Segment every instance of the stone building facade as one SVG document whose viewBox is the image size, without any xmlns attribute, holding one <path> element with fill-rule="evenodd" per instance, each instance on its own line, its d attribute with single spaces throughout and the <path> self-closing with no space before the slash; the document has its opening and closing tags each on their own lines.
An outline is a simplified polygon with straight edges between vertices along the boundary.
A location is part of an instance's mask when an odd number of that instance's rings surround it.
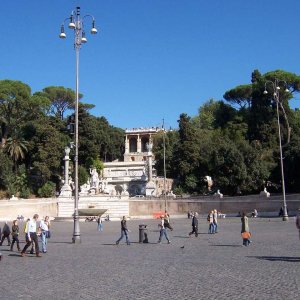
<svg viewBox="0 0 300 300">
<path fill-rule="evenodd" d="M 157 177 L 156 171 L 154 167 L 154 156 L 152 152 L 153 142 L 153 137 L 163 129 L 151 127 L 153 128 L 143 128 L 125 129 L 125 146 L 124 161 L 104 162 L 104 169 L 102 175 L 102 179 L 110 189 L 111 193 L 119 195 L 140 196 L 159 196 L 163 193 L 162 184 L 163 178 Z M 166 192 L 171 191 L 173 181 L 168 178 L 166 186 Z"/>
</svg>

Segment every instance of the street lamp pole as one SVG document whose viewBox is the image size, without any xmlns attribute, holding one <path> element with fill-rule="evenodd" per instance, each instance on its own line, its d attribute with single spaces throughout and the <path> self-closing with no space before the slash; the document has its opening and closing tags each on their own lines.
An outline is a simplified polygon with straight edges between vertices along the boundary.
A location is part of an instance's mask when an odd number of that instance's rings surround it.
<svg viewBox="0 0 300 300">
<path fill-rule="evenodd" d="M 84 19 L 88 17 L 92 18 L 92 25 L 91 34 L 96 34 L 97 30 L 95 26 L 95 18 L 91 15 L 86 15 L 81 18 L 80 11 L 80 7 L 76 7 L 76 9 L 71 12 L 71 16 L 68 18 L 66 18 L 61 26 L 61 32 L 59 37 L 63 39 L 66 38 L 64 27 L 66 21 L 69 21 L 68 27 L 72 30 L 74 30 L 74 37 L 75 35 L 74 45 L 76 56 L 76 88 L 75 92 L 76 96 L 75 103 L 75 147 L 74 166 L 75 164 L 74 173 L 75 171 L 74 180 L 75 189 L 74 196 L 74 225 L 72 241 L 74 243 L 81 243 L 79 220 L 78 206 L 79 202 L 79 195 L 78 172 L 78 148 L 79 144 L 78 123 L 79 92 L 79 52 L 81 45 L 87 42 L 87 40 L 84 29 Z"/>
<path fill-rule="evenodd" d="M 167 206 L 166 189 L 166 157 L 165 140 L 165 133 L 164 122 L 164 118 L 163 120 L 163 126 L 162 124 L 163 132 L 163 160 L 164 176 L 163 186 L 164 190 L 164 198 L 165 212 L 167 212 Z"/>
<path fill-rule="evenodd" d="M 279 144 L 280 155 L 281 175 L 282 183 L 283 203 L 283 221 L 288 221 L 288 217 L 286 199 L 285 185 L 284 170 L 283 158 L 282 147 L 282 141 L 281 130 L 279 113 L 280 97 L 279 93 L 280 89 L 280 82 L 284 83 L 286 92 L 290 92 L 287 88 L 287 84 L 285 81 L 281 81 L 276 78 L 275 77 L 274 81 L 266 81 L 265 83 L 265 87 L 264 94 L 268 94 L 266 87 L 269 82 L 272 86 L 274 99 L 276 103 L 277 121 L 278 128 Z M 287 122 L 288 130 L 288 137 L 290 132 L 289 123 Z M 285 115 L 285 112 L 282 105 L 281 106 Z M 288 139 L 289 141 L 289 136 Z"/>
</svg>

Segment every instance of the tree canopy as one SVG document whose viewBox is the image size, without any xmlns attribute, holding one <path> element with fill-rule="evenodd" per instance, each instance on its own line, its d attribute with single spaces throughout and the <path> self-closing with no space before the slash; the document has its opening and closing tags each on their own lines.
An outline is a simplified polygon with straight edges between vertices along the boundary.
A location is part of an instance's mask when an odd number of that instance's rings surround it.
<svg viewBox="0 0 300 300">
<path fill-rule="evenodd" d="M 277 118 L 277 105 L 278 105 L 287 192 L 299 192 L 300 186 L 298 172 L 300 165 L 300 112 L 290 107 L 290 101 L 300 90 L 300 76 L 280 69 L 262 74 L 257 70 L 253 70 L 248 83 L 243 83 L 224 92 L 224 99 L 218 100 L 210 99 L 201 105 L 196 116 L 190 116 L 185 113 L 179 114 L 178 129 L 165 132 L 161 131 L 154 139 L 154 151 L 158 175 L 164 175 L 164 140 L 167 176 L 175 179 L 174 190 L 179 193 L 205 194 L 209 192 L 204 177 L 211 176 L 214 182 L 213 189 L 229 195 L 256 193 L 260 191 L 266 186 L 274 192 L 281 192 L 281 178 L 279 152 L 279 142 Z M 69 130 L 74 108 L 75 94 L 72 89 L 60 86 L 50 86 L 32 94 L 30 86 L 20 81 L 8 80 L 0 80 L 0 137 L 1 141 L 0 152 L 0 189 L 5 190 L 8 195 L 15 194 L 27 197 L 31 194 L 42 195 L 52 195 L 55 188 L 59 189 L 62 173 L 64 148 L 72 142 L 74 137 L 73 132 Z M 79 162 L 80 182 L 84 182 L 88 176 L 89 168 L 93 166 L 100 170 L 103 162 L 122 159 L 124 151 L 124 131 L 110 124 L 104 116 L 94 116 L 89 112 L 93 105 L 82 102 L 84 96 L 80 94 L 79 117 Z M 278 91 L 279 98 L 274 98 L 274 88 Z M 275 86 L 275 79 L 281 89 Z M 70 154 L 72 159 L 74 154 L 72 149 Z"/>
</svg>

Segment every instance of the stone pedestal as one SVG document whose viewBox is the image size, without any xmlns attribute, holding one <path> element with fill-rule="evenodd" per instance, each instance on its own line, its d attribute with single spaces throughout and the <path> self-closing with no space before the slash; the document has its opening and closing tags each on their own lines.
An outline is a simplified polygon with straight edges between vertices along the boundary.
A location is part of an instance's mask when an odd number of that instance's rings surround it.
<svg viewBox="0 0 300 300">
<path fill-rule="evenodd" d="M 64 184 L 61 189 L 59 197 L 72 197 L 72 190 L 69 184 Z"/>
<path fill-rule="evenodd" d="M 151 197 L 155 196 L 156 189 L 156 185 L 155 184 L 153 181 L 149 181 L 146 185 L 146 196 L 153 196 Z"/>
</svg>

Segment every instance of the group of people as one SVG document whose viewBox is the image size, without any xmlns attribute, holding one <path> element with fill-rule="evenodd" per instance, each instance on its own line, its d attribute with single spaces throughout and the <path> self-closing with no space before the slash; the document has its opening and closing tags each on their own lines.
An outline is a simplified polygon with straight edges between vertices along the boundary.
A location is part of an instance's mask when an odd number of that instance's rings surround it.
<svg viewBox="0 0 300 300">
<path fill-rule="evenodd" d="M 209 222 L 209 227 L 208 232 L 209 234 L 213 234 L 218 233 L 218 213 L 216 209 L 214 209 L 208 214 L 207 218 L 208 224 Z"/>
<path fill-rule="evenodd" d="M 213 234 L 218 233 L 218 213 L 216 209 L 214 209 L 208 214 L 207 219 L 209 225 L 208 228 L 208 232 L 209 234 Z M 188 214 L 188 218 L 192 218 L 192 230 L 189 234 L 189 236 L 192 236 L 194 234 L 197 238 L 198 234 L 198 213 L 196 212 L 190 212 L 189 210 Z"/>
<path fill-rule="evenodd" d="M 170 215 L 166 212 L 165 214 L 160 216 L 160 222 L 158 225 L 160 229 L 159 234 L 159 238 L 158 243 L 161 243 L 163 237 L 167 238 L 166 239 L 168 244 L 171 243 L 166 229 L 174 230 L 170 223 Z M 251 234 L 249 229 L 248 218 L 243 211 L 241 219 L 242 225 L 241 233 L 243 241 L 243 246 L 248 246 L 251 242 L 250 238 Z M 214 234 L 218 232 L 218 213 L 216 209 L 214 209 L 208 214 L 207 219 L 209 223 L 209 229 L 208 234 Z M 121 240 L 125 237 L 127 245 L 130 245 L 129 235 L 129 231 L 127 227 L 127 221 L 124 215 L 121 222 L 121 234 L 120 238 L 116 242 L 117 246 Z M 192 222 L 192 230 L 189 234 L 189 238 L 193 235 L 198 238 L 198 212 L 191 212 Z M 300 217 L 299 219 L 299 229 L 300 227 Z"/>
<path fill-rule="evenodd" d="M 0 245 L 1 247 L 6 238 L 8 243 L 7 245 L 10 246 L 10 251 L 13 251 L 14 245 L 15 243 L 17 246 L 17 251 L 21 252 L 21 256 L 24 257 L 26 254 L 27 249 L 31 247 L 30 253 L 33 254 L 35 253 L 37 257 L 41 257 L 40 253 L 39 240 L 40 238 L 43 253 L 47 253 L 47 241 L 50 236 L 50 220 L 48 216 L 38 222 L 39 220 L 39 215 L 35 213 L 32 219 L 27 219 L 24 227 L 25 239 L 26 243 L 23 249 L 21 250 L 19 237 L 20 235 L 20 230 L 17 219 L 13 221 L 11 228 L 9 227 L 8 222 L 5 222 L 2 230 L 1 237 Z M 11 241 L 10 235 L 13 239 Z"/>
<path fill-rule="evenodd" d="M 164 235 L 169 245 L 171 243 L 167 233 L 167 229 L 171 230 L 172 232 L 173 228 L 170 223 L 170 216 L 166 211 L 165 214 L 161 215 L 160 217 L 160 221 L 158 225 L 159 229 L 159 236 L 158 243 L 160 244 Z M 129 234 L 130 231 L 129 230 L 127 227 L 127 221 L 126 216 L 123 216 L 122 220 L 121 221 L 121 234 L 120 238 L 116 241 L 117 246 L 121 240 L 122 240 L 125 236 L 127 245 L 130 245 Z"/>
</svg>

